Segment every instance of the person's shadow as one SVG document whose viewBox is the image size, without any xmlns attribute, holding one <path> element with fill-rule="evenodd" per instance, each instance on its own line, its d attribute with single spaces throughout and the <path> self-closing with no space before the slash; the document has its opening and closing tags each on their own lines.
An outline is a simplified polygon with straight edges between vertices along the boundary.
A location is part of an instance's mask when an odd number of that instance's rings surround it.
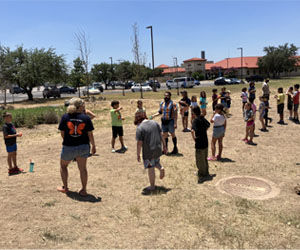
<svg viewBox="0 0 300 250">
<path fill-rule="evenodd" d="M 166 156 L 177 157 L 182 157 L 185 156 L 181 153 L 173 154 L 171 153 L 167 153 Z"/>
<path fill-rule="evenodd" d="M 124 149 L 121 148 L 121 149 L 116 150 L 115 152 L 118 153 L 123 154 L 128 150 Z"/>
<path fill-rule="evenodd" d="M 229 158 L 221 158 L 217 161 L 221 162 L 225 162 L 223 163 L 230 162 L 232 163 L 233 162 L 235 162 L 235 161 Z"/>
<path fill-rule="evenodd" d="M 74 200 L 84 202 L 89 202 L 94 203 L 101 202 L 102 198 L 100 197 L 95 197 L 94 195 L 90 194 L 88 194 L 85 196 L 80 195 L 78 192 L 69 191 L 67 194 L 68 197 Z"/>
<path fill-rule="evenodd" d="M 144 195 L 159 195 L 168 193 L 168 192 L 172 190 L 169 188 L 167 188 L 163 186 L 155 186 L 155 189 L 154 190 L 150 190 L 148 187 L 144 188 L 141 194 Z"/>
</svg>

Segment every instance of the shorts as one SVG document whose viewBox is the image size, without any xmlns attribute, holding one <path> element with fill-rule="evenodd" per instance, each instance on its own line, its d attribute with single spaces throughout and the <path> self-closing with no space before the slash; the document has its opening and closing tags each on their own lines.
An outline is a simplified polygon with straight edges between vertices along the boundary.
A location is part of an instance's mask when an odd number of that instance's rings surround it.
<svg viewBox="0 0 300 250">
<path fill-rule="evenodd" d="M 278 105 L 277 106 L 277 113 L 279 114 L 283 114 L 284 110 L 284 104 L 283 103 Z"/>
<path fill-rule="evenodd" d="M 188 117 L 189 116 L 189 112 L 187 111 L 184 112 L 184 117 Z"/>
<path fill-rule="evenodd" d="M 88 158 L 90 153 L 90 145 L 88 144 L 81 144 L 83 145 L 73 146 L 65 146 L 64 144 L 62 150 L 61 155 L 61 159 L 65 161 L 72 161 L 72 160 L 77 158 L 78 157 L 84 158 Z"/>
<path fill-rule="evenodd" d="M 113 138 L 117 138 L 119 136 L 123 136 L 123 127 L 121 126 L 112 126 L 112 130 Z"/>
<path fill-rule="evenodd" d="M 260 113 L 260 117 L 258 118 L 263 119 L 265 116 L 265 111 L 264 111 Z"/>
<path fill-rule="evenodd" d="M 213 137 L 216 138 L 220 138 L 224 137 L 225 133 L 225 129 L 223 125 L 221 126 L 217 126 L 213 127 Z"/>
<path fill-rule="evenodd" d="M 174 121 L 173 119 L 171 120 L 162 120 L 162 126 L 161 124 L 162 130 L 162 132 L 166 133 L 167 132 L 174 133 L 175 131 L 174 125 Z"/>
<path fill-rule="evenodd" d="M 17 144 L 13 144 L 15 145 L 7 146 L 6 145 L 6 149 L 8 153 L 15 152 L 17 151 Z"/>
<path fill-rule="evenodd" d="M 294 111 L 297 112 L 298 110 L 299 104 L 294 104 Z"/>
<path fill-rule="evenodd" d="M 221 102 L 221 103 L 226 110 L 227 107 L 228 109 L 227 102 Z"/>
<path fill-rule="evenodd" d="M 160 165 L 160 158 L 156 158 L 158 159 L 146 160 L 144 160 L 144 168 L 146 169 L 150 168 L 157 167 L 160 169 L 163 167 Z"/>
<path fill-rule="evenodd" d="M 293 103 L 288 103 L 287 108 L 289 110 L 293 110 Z"/>
<path fill-rule="evenodd" d="M 246 126 L 249 127 L 253 126 L 254 124 L 254 120 L 250 120 L 252 121 L 247 121 Z"/>
</svg>

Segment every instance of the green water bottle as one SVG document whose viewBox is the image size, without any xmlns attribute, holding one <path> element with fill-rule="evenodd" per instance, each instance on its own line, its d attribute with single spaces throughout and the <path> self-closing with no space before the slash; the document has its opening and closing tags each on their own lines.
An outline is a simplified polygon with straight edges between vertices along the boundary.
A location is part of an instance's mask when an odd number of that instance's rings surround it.
<svg viewBox="0 0 300 250">
<path fill-rule="evenodd" d="M 34 168 L 34 163 L 31 159 L 30 161 L 29 172 L 33 172 Z"/>
</svg>

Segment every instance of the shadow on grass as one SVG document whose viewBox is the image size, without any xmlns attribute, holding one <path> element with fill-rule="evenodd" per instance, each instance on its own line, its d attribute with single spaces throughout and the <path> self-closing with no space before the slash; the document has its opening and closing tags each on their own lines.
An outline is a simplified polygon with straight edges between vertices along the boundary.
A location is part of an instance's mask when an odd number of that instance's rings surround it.
<svg viewBox="0 0 300 250">
<path fill-rule="evenodd" d="M 68 197 L 74 200 L 84 202 L 89 202 L 94 203 L 101 202 L 102 198 L 100 197 L 95 197 L 94 195 L 88 194 L 87 196 L 83 196 L 81 195 L 77 192 L 69 191 L 67 194 Z"/>
<path fill-rule="evenodd" d="M 227 162 L 232 162 L 230 163 L 234 162 L 235 162 L 235 161 L 229 158 L 222 158 L 217 161 L 226 163 Z"/>
<path fill-rule="evenodd" d="M 144 195 L 159 195 L 168 193 L 168 192 L 172 190 L 169 188 L 167 188 L 163 186 L 155 186 L 155 189 L 154 190 L 150 190 L 148 187 L 144 188 L 141 194 Z"/>
</svg>

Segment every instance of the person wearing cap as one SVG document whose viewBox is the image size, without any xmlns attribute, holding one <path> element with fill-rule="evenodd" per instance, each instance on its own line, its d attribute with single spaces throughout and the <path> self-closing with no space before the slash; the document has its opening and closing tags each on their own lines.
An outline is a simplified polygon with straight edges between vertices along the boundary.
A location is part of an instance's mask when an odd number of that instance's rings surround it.
<svg viewBox="0 0 300 250">
<path fill-rule="evenodd" d="M 269 86 L 268 82 L 269 84 L 269 80 L 270 79 L 266 78 L 263 83 L 262 85 L 262 89 L 263 95 L 268 101 L 269 99 L 270 93 Z"/>
<path fill-rule="evenodd" d="M 191 104 L 191 100 L 188 98 L 188 94 L 187 91 L 182 91 L 181 94 L 182 94 L 182 98 L 179 102 L 180 107 L 180 111 L 182 118 L 183 132 L 190 132 L 190 130 L 188 128 L 188 124 L 189 108 Z"/>
<path fill-rule="evenodd" d="M 174 147 L 172 152 L 170 153 L 173 154 L 178 154 L 177 142 L 177 138 L 175 132 L 176 127 L 177 129 L 177 115 L 178 117 L 177 110 L 177 104 L 171 100 L 171 92 L 167 91 L 164 94 L 164 101 L 161 102 L 160 105 L 158 112 L 151 116 L 150 115 L 150 119 L 151 119 L 157 116 L 161 115 L 161 125 L 164 139 L 165 139 L 166 148 L 168 148 L 168 133 L 170 133 L 171 134 Z"/>
<path fill-rule="evenodd" d="M 12 114 L 10 113 L 4 113 L 3 116 L 4 122 L 2 130 L 3 130 L 4 140 L 6 145 L 6 149 L 8 154 L 7 158 L 7 162 L 9 167 L 8 172 L 9 175 L 17 174 L 24 171 L 20 168 L 17 165 L 17 142 L 16 138 L 22 136 L 21 132 L 17 133 L 17 132 L 12 122 Z"/>
</svg>

